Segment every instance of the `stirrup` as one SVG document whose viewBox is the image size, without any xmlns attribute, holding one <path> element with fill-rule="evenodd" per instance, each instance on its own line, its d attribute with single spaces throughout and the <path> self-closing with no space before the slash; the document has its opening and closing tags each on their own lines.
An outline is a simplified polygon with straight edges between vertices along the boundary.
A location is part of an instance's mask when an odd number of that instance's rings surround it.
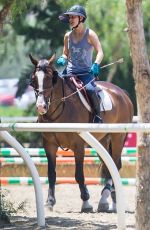
<svg viewBox="0 0 150 230">
<path fill-rule="evenodd" d="M 100 116 L 96 115 L 95 116 L 93 120 L 93 123 L 103 123 L 102 118 Z"/>
</svg>

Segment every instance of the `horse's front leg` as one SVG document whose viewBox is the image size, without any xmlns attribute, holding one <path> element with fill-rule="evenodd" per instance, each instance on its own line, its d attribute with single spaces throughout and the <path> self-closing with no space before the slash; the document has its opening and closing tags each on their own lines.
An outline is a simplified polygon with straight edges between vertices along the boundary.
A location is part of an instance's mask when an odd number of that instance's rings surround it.
<svg viewBox="0 0 150 230">
<path fill-rule="evenodd" d="M 116 201 L 116 193 L 115 188 L 113 183 L 111 193 L 112 203 L 109 209 L 111 212 L 117 212 Z"/>
<path fill-rule="evenodd" d="M 55 147 L 49 146 L 51 147 L 45 146 L 44 149 L 45 147 L 46 154 L 48 161 L 48 177 L 49 185 L 48 196 L 47 200 L 46 205 L 51 211 L 53 210 L 53 206 L 54 206 L 56 202 L 55 195 L 55 191 L 56 175 L 56 157 L 57 147 Z"/>
<path fill-rule="evenodd" d="M 51 211 L 53 210 L 53 206 L 54 206 L 56 202 L 55 195 L 55 189 L 56 177 L 55 164 L 51 157 L 47 157 L 48 161 L 48 178 L 49 184 L 48 195 L 46 205 Z"/>
<path fill-rule="evenodd" d="M 93 212 L 93 208 L 92 205 L 89 204 L 89 201 L 88 201 L 90 197 L 87 187 L 84 183 L 85 181 L 83 167 L 84 160 L 84 156 L 83 151 L 81 155 L 78 151 L 78 153 L 75 153 L 75 178 L 77 182 L 79 185 L 80 192 L 81 194 L 81 198 L 83 201 L 82 207 L 81 208 L 81 212 L 87 212 L 85 213 L 92 212 Z"/>
<path fill-rule="evenodd" d="M 101 193 L 101 197 L 98 206 L 98 212 L 116 212 L 116 201 L 115 190 L 114 188 L 112 179 L 110 174 L 105 164 L 102 164 L 101 172 L 101 176 L 105 178 L 107 178 L 106 181 L 106 183 Z M 112 157 L 112 151 L 113 151 L 112 147 L 111 142 L 111 137 L 108 133 L 101 141 L 101 143 L 104 147 L 110 154 Z M 108 200 L 109 196 L 111 196 L 112 200 L 112 204 L 110 206 Z M 115 153 L 116 151 L 116 150 L 114 151 Z M 118 145 L 117 146 L 118 148 Z"/>
<path fill-rule="evenodd" d="M 117 211 L 116 204 L 116 194 L 114 185 L 112 181 L 113 180 L 108 180 L 102 192 L 102 195 L 99 203 L 98 210 L 100 212 L 115 212 Z M 108 145 L 107 146 L 105 141 L 105 144 L 103 141 L 104 146 L 109 152 L 114 162 L 117 167 L 118 171 L 120 170 L 122 166 L 121 159 L 121 154 L 124 144 L 126 136 L 125 134 L 112 134 L 111 137 L 111 143 Z M 108 171 L 107 167 L 103 165 L 103 177 L 109 178 L 107 177 L 111 174 Z M 112 204 L 109 206 L 107 199 L 110 194 L 112 199 Z M 111 179 L 111 176 L 110 177 Z"/>
<path fill-rule="evenodd" d="M 103 189 L 101 193 L 101 197 L 98 205 L 98 212 L 109 212 L 110 210 L 108 199 L 111 194 L 112 188 L 112 179 L 108 179 L 106 183 L 104 188 Z"/>
</svg>

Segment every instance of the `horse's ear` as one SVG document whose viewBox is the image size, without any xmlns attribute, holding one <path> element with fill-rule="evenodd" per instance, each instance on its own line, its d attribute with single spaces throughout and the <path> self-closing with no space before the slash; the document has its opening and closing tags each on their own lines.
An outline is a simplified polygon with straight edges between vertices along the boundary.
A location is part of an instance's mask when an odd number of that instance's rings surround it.
<svg viewBox="0 0 150 230">
<path fill-rule="evenodd" d="M 56 54 L 55 52 L 49 60 L 48 59 L 49 63 L 50 64 L 54 63 L 54 62 L 56 58 Z"/>
<path fill-rule="evenodd" d="M 31 54 L 29 54 L 29 57 L 32 63 L 36 66 L 37 66 L 38 62 L 37 60 L 33 58 Z"/>
</svg>

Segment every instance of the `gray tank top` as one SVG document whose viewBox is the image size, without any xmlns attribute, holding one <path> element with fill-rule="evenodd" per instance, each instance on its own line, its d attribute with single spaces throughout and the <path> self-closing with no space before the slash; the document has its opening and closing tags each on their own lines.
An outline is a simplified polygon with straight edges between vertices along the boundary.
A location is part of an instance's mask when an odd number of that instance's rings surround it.
<svg viewBox="0 0 150 230">
<path fill-rule="evenodd" d="M 80 73 L 89 72 L 92 65 L 92 64 L 93 46 L 90 44 L 88 42 L 89 29 L 87 28 L 83 37 L 79 42 L 75 43 L 72 38 L 72 34 L 71 32 L 69 36 L 68 43 L 69 53 L 68 64 L 66 68 L 67 72 L 67 74 L 75 74 Z"/>
</svg>

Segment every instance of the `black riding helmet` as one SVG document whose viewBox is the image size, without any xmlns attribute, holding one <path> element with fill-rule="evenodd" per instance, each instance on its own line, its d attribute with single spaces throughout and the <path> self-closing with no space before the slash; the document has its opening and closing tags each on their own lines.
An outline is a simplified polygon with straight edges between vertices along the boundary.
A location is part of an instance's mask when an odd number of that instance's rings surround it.
<svg viewBox="0 0 150 230">
<path fill-rule="evenodd" d="M 59 16 L 59 19 L 64 22 L 69 23 L 69 17 L 67 16 L 72 15 L 82 16 L 83 18 L 82 22 L 84 22 L 86 19 L 87 18 L 85 9 L 83 9 L 85 8 L 79 5 L 75 5 L 73 6 L 68 10 L 66 12 Z"/>
</svg>

